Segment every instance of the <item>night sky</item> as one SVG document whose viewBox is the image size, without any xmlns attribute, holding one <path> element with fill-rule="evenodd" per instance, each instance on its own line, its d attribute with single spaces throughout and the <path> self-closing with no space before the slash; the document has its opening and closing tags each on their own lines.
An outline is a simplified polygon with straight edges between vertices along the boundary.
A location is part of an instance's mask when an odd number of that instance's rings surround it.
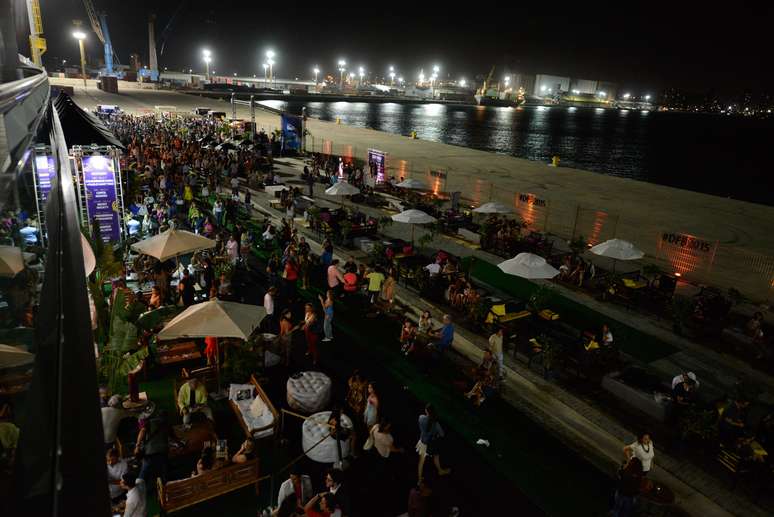
<svg viewBox="0 0 774 517">
<path fill-rule="evenodd" d="M 548 73 L 589 79 L 610 80 L 635 91 L 673 86 L 730 93 L 744 90 L 769 91 L 774 74 L 770 65 L 771 35 L 774 7 L 770 2 L 747 6 L 738 1 L 715 10 L 709 2 L 630 2 L 631 8 L 609 2 L 573 2 L 569 8 L 558 2 L 539 3 L 539 7 L 495 7 L 495 2 L 448 4 L 449 10 L 418 7 L 419 3 L 375 3 L 373 8 L 342 9 L 306 6 L 299 2 L 245 2 L 187 0 L 93 0 L 98 10 L 107 10 L 112 41 L 122 63 L 128 63 L 129 53 L 138 52 L 147 64 L 147 16 L 154 11 L 157 15 L 156 31 L 160 68 L 202 70 L 201 50 L 206 47 L 213 52 L 213 68 L 220 74 L 261 75 L 265 49 L 272 48 L 276 53 L 275 76 L 311 78 L 313 65 L 319 65 L 324 72 L 335 74 L 337 59 L 344 57 L 350 67 L 365 66 L 367 71 L 386 76 L 387 65 L 394 64 L 399 75 L 414 79 L 422 66 L 426 72 L 437 62 L 443 77 L 471 79 L 498 65 L 498 75 L 505 72 Z M 88 30 L 88 54 L 97 57 L 102 51 L 80 0 L 40 0 L 49 51 L 45 54 L 49 68 L 55 58 L 77 60 L 77 46 L 71 35 L 71 19 L 82 19 Z M 182 3 L 182 7 L 168 32 L 163 56 L 161 52 L 162 31 Z"/>
</svg>

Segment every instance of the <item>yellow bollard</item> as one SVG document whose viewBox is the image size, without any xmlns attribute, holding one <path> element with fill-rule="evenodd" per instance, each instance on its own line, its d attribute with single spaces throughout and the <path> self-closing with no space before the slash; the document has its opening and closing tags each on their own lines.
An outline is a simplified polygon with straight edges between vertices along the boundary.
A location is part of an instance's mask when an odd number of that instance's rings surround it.
<svg viewBox="0 0 774 517">
<path fill-rule="evenodd" d="M 336 117 L 336 124 L 340 124 L 339 125 L 341 124 L 341 119 L 340 117 Z"/>
<path fill-rule="evenodd" d="M 552 166 L 557 167 L 559 167 L 560 161 L 560 157 L 557 155 L 556 155 L 552 157 Z"/>
</svg>

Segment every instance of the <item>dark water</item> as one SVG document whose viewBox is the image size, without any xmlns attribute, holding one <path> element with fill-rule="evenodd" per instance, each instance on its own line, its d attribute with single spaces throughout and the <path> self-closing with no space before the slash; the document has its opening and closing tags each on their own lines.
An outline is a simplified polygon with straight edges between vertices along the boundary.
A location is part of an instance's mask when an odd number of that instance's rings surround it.
<svg viewBox="0 0 774 517">
<path fill-rule="evenodd" d="M 561 165 L 764 204 L 774 205 L 774 166 L 774 118 L 762 119 L 697 114 L 606 110 L 587 108 L 547 107 L 505 108 L 489 107 L 377 103 L 264 101 L 267 105 L 298 113 L 305 104 L 309 116 L 329 121 L 341 116 L 342 123 L 405 135 L 415 130 L 419 138 L 511 155 L 548 163 L 552 155 L 560 155 Z"/>
</svg>

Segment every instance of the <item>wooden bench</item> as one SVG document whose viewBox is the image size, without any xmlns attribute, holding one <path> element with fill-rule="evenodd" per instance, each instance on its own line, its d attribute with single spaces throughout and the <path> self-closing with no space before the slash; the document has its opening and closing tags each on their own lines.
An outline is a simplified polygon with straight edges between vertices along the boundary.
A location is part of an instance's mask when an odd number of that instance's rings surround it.
<svg viewBox="0 0 774 517">
<path fill-rule="evenodd" d="M 157 483 L 158 500 L 163 514 L 171 513 L 220 496 L 250 485 L 255 485 L 256 494 L 258 493 L 259 469 L 259 460 L 256 458 L 245 463 L 237 464 L 229 464 L 194 477 L 180 480 L 170 481 L 165 484 L 158 478 Z"/>
</svg>

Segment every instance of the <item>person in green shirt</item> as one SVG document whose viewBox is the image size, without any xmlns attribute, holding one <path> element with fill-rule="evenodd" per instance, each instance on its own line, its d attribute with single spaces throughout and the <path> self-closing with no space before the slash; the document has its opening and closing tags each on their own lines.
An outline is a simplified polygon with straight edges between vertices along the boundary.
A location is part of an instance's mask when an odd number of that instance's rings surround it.
<svg viewBox="0 0 774 517">
<path fill-rule="evenodd" d="M 384 274 L 381 272 L 380 268 L 376 267 L 376 268 L 367 274 L 366 277 L 369 281 L 368 288 L 370 303 L 373 304 L 378 300 L 385 278 Z"/>
<path fill-rule="evenodd" d="M 206 416 L 210 421 L 215 421 L 211 410 L 207 404 L 208 396 L 205 386 L 196 378 L 192 378 L 181 386 L 178 393 L 178 405 L 185 425 L 190 427 L 191 421 L 191 415 L 196 412 L 200 412 Z"/>
</svg>

